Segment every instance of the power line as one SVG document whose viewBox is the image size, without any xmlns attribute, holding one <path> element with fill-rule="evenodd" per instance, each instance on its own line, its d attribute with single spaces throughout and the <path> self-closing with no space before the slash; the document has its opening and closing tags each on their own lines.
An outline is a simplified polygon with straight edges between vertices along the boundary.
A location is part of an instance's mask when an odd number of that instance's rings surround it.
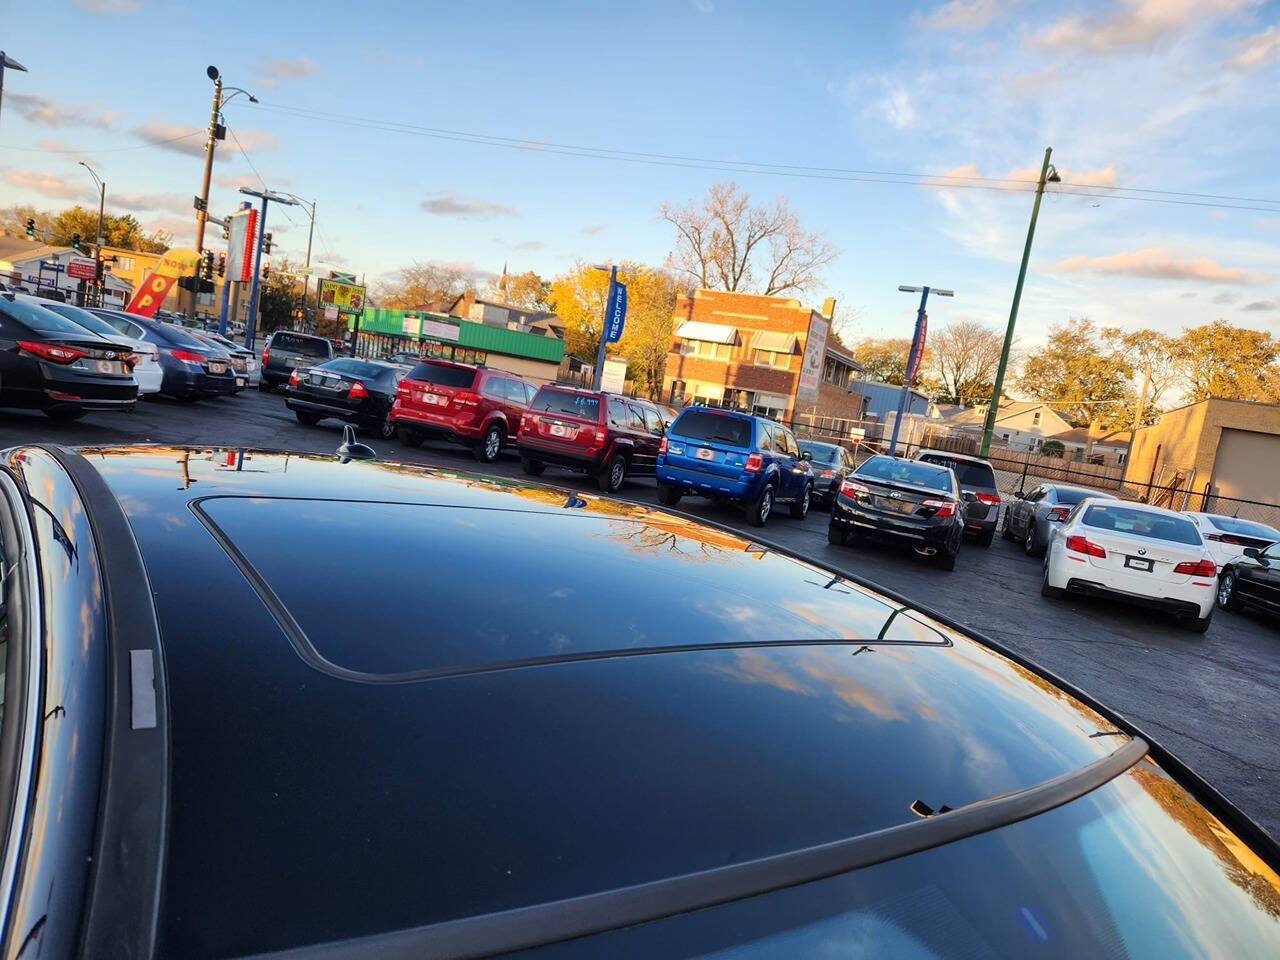
<svg viewBox="0 0 1280 960">
<path fill-rule="evenodd" d="M 1038 182 L 1016 178 L 953 174 L 929 174 L 716 159 L 539 141 L 425 126 L 404 122 L 340 114 L 287 105 L 258 103 L 257 109 L 297 118 L 327 121 L 356 127 L 402 133 L 436 139 L 595 159 L 736 173 L 747 173 L 852 182 L 896 183 L 945 189 L 964 188 L 1024 192 Z M 1127 187 L 1108 184 L 1070 183 L 1054 191 L 1066 195 L 1157 202 L 1275 212 L 1273 206 L 1255 207 L 1246 204 L 1280 204 L 1280 200 L 1239 196 Z M 1202 203 L 1197 200 L 1234 201 L 1226 204 Z M 1130 196 L 1126 194 L 1149 194 L 1153 196 Z M 1197 198 L 1186 200 L 1171 199 L 1176 197 Z"/>
<path fill-rule="evenodd" d="M 189 133 L 169 138 L 148 140 L 144 143 L 122 147 L 73 149 L 27 147 L 8 145 L 0 145 L 0 149 L 34 153 L 68 155 L 84 155 L 119 152 L 142 149 L 154 146 L 159 146 L 188 139 L 195 136 L 206 134 L 206 129 L 196 129 Z"/>
<path fill-rule="evenodd" d="M 262 185 L 263 189 L 269 191 L 270 188 L 261 174 L 253 163 L 250 157 L 231 127 L 228 124 L 226 127 L 227 131 L 231 136 L 235 144 L 257 178 Z M 288 205 L 284 204 L 279 204 L 281 212 L 289 223 L 296 227 L 298 225 L 288 213 Z"/>
</svg>

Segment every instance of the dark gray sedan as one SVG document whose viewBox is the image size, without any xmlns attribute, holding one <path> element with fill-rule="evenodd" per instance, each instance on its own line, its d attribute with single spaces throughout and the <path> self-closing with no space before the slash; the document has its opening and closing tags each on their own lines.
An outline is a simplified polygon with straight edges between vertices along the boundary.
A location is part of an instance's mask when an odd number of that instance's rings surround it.
<svg viewBox="0 0 1280 960">
<path fill-rule="evenodd" d="M 1064 520 L 1074 505 L 1087 497 L 1117 500 L 1113 495 L 1086 488 L 1059 484 L 1043 483 L 1028 493 L 1019 490 L 1007 511 L 1002 535 L 1005 539 L 1020 541 L 1029 556 L 1042 556 L 1047 545 L 1052 529 Z"/>
<path fill-rule="evenodd" d="M 800 450 L 811 462 L 814 478 L 812 492 L 813 503 L 821 508 L 829 510 L 833 504 L 843 478 L 853 472 L 855 465 L 852 455 L 843 447 L 837 444 L 802 439 L 797 441 Z"/>
</svg>

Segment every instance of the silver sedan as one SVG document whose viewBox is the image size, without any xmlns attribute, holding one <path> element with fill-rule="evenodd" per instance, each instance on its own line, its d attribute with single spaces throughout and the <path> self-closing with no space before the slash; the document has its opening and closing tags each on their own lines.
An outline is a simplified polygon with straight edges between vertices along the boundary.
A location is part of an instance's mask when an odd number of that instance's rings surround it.
<svg viewBox="0 0 1280 960">
<path fill-rule="evenodd" d="M 1045 482 L 1028 493 L 1018 490 L 1006 513 L 1002 535 L 1006 539 L 1021 542 L 1028 556 L 1042 556 L 1050 538 L 1051 531 L 1064 520 L 1074 505 L 1087 497 L 1106 499 L 1117 499 L 1113 495 L 1085 488 Z"/>
</svg>

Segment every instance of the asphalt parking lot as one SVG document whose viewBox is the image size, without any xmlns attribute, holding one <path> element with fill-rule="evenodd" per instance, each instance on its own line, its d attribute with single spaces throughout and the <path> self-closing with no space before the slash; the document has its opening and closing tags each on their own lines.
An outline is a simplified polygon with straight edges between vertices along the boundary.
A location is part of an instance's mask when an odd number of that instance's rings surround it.
<svg viewBox="0 0 1280 960">
<path fill-rule="evenodd" d="M 1190 633 L 1159 615 L 1097 600 L 1048 601 L 1040 597 L 1040 563 L 998 537 L 988 550 L 966 543 L 953 574 L 911 555 L 874 547 L 834 548 L 826 542 L 826 516 L 815 511 L 804 521 L 791 520 L 783 511 L 771 519 L 763 535 L 823 565 L 879 583 L 980 630 L 1033 659 L 1124 714 L 1178 755 L 1273 835 L 1280 838 L 1280 625 L 1253 614 L 1218 613 L 1205 636 Z M 148 442 L 202 446 L 240 446 L 331 454 L 342 439 L 336 420 L 304 428 L 284 406 L 282 396 L 249 391 L 239 396 L 190 404 L 162 399 L 142 401 L 132 415 L 91 415 L 76 423 L 57 423 L 40 414 L 0 411 L 0 446 L 46 441 L 71 445 L 113 445 Z M 465 447 L 429 441 L 418 450 L 364 437 L 384 458 L 458 469 L 480 469 Z M 682 511 L 750 531 L 740 513 L 688 498 L 679 504 Z M 594 481 L 550 467 L 543 482 L 594 491 Z M 657 504 L 652 480 L 628 480 L 621 493 L 630 499 Z M 505 455 L 486 472 L 514 476 L 521 474 L 515 456 Z"/>
</svg>

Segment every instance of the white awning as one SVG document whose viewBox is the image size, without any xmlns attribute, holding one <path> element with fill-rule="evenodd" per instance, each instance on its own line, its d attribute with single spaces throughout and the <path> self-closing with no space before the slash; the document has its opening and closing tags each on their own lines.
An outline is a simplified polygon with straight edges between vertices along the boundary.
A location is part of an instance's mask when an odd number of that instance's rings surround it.
<svg viewBox="0 0 1280 960">
<path fill-rule="evenodd" d="M 734 345 L 739 343 L 738 331 L 734 326 L 691 321 L 687 321 L 677 329 L 676 336 L 681 339 L 696 340 L 721 344 Z"/>
<path fill-rule="evenodd" d="M 752 349 L 787 354 L 793 354 L 797 348 L 798 338 L 794 333 L 780 332 L 757 332 L 752 342 Z"/>
</svg>

